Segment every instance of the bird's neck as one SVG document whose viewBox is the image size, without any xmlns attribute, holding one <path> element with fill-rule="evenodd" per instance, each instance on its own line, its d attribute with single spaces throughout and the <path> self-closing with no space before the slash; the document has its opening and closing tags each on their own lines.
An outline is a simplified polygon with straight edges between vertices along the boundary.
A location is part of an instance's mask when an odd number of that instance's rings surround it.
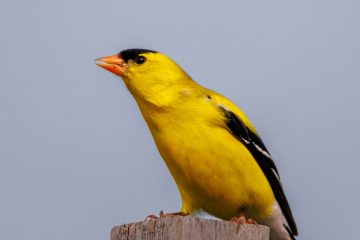
<svg viewBox="0 0 360 240">
<path fill-rule="evenodd" d="M 193 81 L 182 84 L 175 84 L 170 86 L 166 88 L 161 91 L 145 91 L 139 92 L 135 90 L 129 89 L 132 94 L 137 102 L 142 112 L 146 109 L 153 111 L 166 111 L 177 106 L 179 104 L 181 104 L 181 102 L 191 98 L 197 93 L 197 89 L 202 87 Z"/>
</svg>

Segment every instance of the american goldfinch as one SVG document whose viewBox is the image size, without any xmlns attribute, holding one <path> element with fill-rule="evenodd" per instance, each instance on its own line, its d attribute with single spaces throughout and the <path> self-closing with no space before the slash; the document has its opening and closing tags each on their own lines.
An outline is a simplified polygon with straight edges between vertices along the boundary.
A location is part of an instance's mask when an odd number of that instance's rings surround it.
<svg viewBox="0 0 360 240">
<path fill-rule="evenodd" d="M 285 240 L 294 239 L 298 232 L 290 207 L 284 193 L 278 171 L 271 156 L 248 117 L 233 103 L 221 94 L 205 88 L 197 83 L 178 65 L 172 60 L 160 52 L 143 49 L 129 49 L 112 56 L 97 59 L 97 65 L 121 77 L 135 99 L 148 126 L 158 149 L 173 177 L 181 194 L 182 204 L 181 213 L 188 214 L 204 211 L 221 219 L 228 220 L 241 216 L 245 216 L 270 227 L 270 240 Z"/>
</svg>

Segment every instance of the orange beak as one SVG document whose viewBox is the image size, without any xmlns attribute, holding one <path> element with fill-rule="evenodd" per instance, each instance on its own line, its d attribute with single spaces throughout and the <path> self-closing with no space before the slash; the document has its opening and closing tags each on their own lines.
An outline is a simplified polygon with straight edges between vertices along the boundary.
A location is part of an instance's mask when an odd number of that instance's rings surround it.
<svg viewBox="0 0 360 240">
<path fill-rule="evenodd" d="M 124 76 L 127 66 L 126 62 L 121 58 L 119 54 L 101 58 L 95 60 L 97 65 L 119 76 Z"/>
</svg>

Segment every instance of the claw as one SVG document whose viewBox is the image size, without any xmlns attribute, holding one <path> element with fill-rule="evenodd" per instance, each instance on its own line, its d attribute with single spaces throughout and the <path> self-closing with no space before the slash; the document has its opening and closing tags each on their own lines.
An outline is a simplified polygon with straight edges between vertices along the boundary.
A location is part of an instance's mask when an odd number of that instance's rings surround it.
<svg viewBox="0 0 360 240">
<path fill-rule="evenodd" d="M 249 224 L 253 224 L 257 225 L 257 222 L 253 219 L 249 218 L 248 220 L 247 218 L 247 223 Z"/>
<path fill-rule="evenodd" d="M 180 212 L 168 213 L 164 213 L 164 211 L 162 210 L 159 212 L 159 216 L 154 215 L 152 214 L 153 215 L 148 215 L 145 219 L 145 221 L 158 219 L 159 218 L 169 217 L 180 216 L 186 216 L 190 215 L 188 213 Z"/>
<path fill-rule="evenodd" d="M 164 217 L 168 217 L 181 216 L 186 216 L 190 215 L 188 213 L 180 212 L 169 213 L 165 213 L 161 210 L 159 214 L 160 218 Z"/>
<path fill-rule="evenodd" d="M 246 218 L 243 216 L 238 216 L 240 217 L 235 217 L 231 218 L 230 222 L 231 221 L 236 223 L 245 224 L 246 222 Z"/>
<path fill-rule="evenodd" d="M 148 221 L 158 219 L 159 217 L 155 215 L 148 215 L 145 219 L 145 221 Z"/>
<path fill-rule="evenodd" d="M 231 218 L 231 220 L 230 221 L 241 224 L 257 224 L 257 223 L 254 219 L 248 218 L 250 219 L 245 219 L 247 218 L 243 215 L 238 216 L 240 217 L 235 217 Z"/>
</svg>

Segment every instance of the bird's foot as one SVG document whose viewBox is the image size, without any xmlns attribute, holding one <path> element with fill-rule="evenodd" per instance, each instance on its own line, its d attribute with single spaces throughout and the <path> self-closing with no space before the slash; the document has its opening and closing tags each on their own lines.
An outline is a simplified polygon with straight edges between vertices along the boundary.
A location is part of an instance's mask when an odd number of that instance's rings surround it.
<svg viewBox="0 0 360 240">
<path fill-rule="evenodd" d="M 188 213 L 180 212 L 169 213 L 165 213 L 161 210 L 159 214 L 159 216 L 154 215 L 150 215 L 145 218 L 145 221 L 150 220 L 154 220 L 160 218 L 168 217 L 181 216 L 186 216 L 190 215 Z"/>
<path fill-rule="evenodd" d="M 159 217 L 153 214 L 149 215 L 145 218 L 145 221 L 154 220 L 159 218 Z"/>
<path fill-rule="evenodd" d="M 248 218 L 248 220 L 245 216 L 241 215 L 242 216 L 230 218 L 232 219 L 229 221 L 242 224 L 257 224 L 257 223 L 254 219 Z"/>
<path fill-rule="evenodd" d="M 161 210 L 159 214 L 160 218 L 165 217 L 181 216 L 188 216 L 189 214 L 190 213 L 179 212 L 169 213 L 165 213 Z"/>
</svg>

